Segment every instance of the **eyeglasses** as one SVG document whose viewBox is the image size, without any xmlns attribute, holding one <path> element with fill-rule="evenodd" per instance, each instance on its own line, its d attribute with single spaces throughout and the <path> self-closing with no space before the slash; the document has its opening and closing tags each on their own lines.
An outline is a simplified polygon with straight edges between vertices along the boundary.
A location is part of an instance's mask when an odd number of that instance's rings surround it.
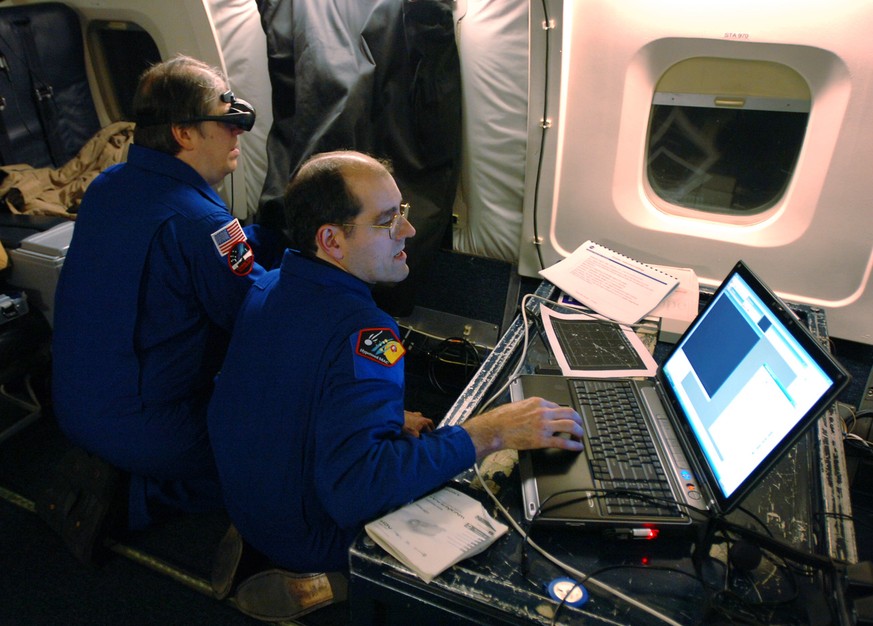
<svg viewBox="0 0 873 626">
<path fill-rule="evenodd" d="M 231 105 L 229 109 L 222 115 L 212 115 L 200 116 L 180 121 L 179 124 L 207 121 L 214 121 L 238 127 L 245 131 L 250 131 L 253 127 L 256 115 L 253 107 L 248 102 L 236 98 L 232 91 L 227 91 L 220 95 L 220 100 Z"/>
<path fill-rule="evenodd" d="M 398 236 L 400 229 L 404 222 L 408 222 L 408 216 L 411 206 L 409 203 L 400 203 L 398 212 L 394 213 L 390 221 L 385 224 L 372 224 L 348 223 L 338 223 L 337 226 L 364 226 L 372 228 L 387 229 L 390 238 L 396 240 Z"/>
</svg>

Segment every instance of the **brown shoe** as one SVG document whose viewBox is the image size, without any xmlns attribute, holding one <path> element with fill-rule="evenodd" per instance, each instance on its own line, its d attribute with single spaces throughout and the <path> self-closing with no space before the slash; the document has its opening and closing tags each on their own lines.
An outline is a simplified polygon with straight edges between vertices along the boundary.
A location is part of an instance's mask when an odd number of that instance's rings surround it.
<svg viewBox="0 0 873 626">
<path fill-rule="evenodd" d="M 38 514 L 61 538 L 74 555 L 84 564 L 92 564 L 95 550 L 107 531 L 121 524 L 126 524 L 126 493 L 122 485 L 123 478 L 119 471 L 98 457 L 78 448 L 73 448 L 61 460 L 56 469 L 53 482 L 37 500 L 36 509 Z"/>
<path fill-rule="evenodd" d="M 211 575 L 211 587 L 215 598 L 220 599 L 226 598 L 232 590 L 241 558 L 243 553 L 244 543 L 239 533 L 232 523 L 220 542 L 215 554 Z"/>
<path fill-rule="evenodd" d="M 256 574 L 239 583 L 234 599 L 239 610 L 245 614 L 263 621 L 274 622 L 290 620 L 321 608 L 335 602 L 341 602 L 347 599 L 347 580 L 344 575 L 336 572 L 299 574 L 279 569 L 271 569 Z"/>
<path fill-rule="evenodd" d="M 266 557 L 244 540 L 233 524 L 231 524 L 218 546 L 214 557 L 210 583 L 214 596 L 218 599 L 223 599 L 233 594 L 238 583 L 255 574 L 276 567 Z"/>
</svg>

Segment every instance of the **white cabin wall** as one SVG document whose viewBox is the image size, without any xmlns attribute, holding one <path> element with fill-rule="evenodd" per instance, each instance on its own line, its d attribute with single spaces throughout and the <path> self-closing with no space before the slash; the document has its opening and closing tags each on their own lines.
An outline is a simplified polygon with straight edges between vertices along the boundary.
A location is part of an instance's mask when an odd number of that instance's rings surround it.
<svg viewBox="0 0 873 626">
<path fill-rule="evenodd" d="M 250 102 L 256 108 L 256 124 L 251 131 L 241 135 L 242 154 L 245 158 L 245 211 L 235 211 L 236 215 L 242 219 L 252 218 L 256 212 L 267 169 L 266 142 L 273 120 L 270 77 L 267 66 L 267 44 L 256 3 L 252 0 L 209 0 L 208 5 L 214 24 L 229 81 L 237 96 Z"/>
<path fill-rule="evenodd" d="M 272 122 L 271 90 L 267 67 L 266 38 L 262 30 L 256 1 L 247 0 L 62 0 L 80 15 L 85 33 L 91 20 L 132 22 L 146 30 L 154 40 L 163 60 L 182 52 L 223 70 L 237 96 L 252 103 L 256 107 L 257 117 L 255 129 L 242 135 L 242 152 L 236 172 L 225 179 L 218 189 L 237 217 L 244 220 L 254 215 L 266 171 L 266 138 Z M 101 99 L 98 83 L 86 44 L 86 60 L 98 114 L 104 126 L 112 121 Z M 32 0 L 12 2 L 12 4 L 37 4 Z"/>
<path fill-rule="evenodd" d="M 521 230 L 525 164 L 527 146 L 528 54 L 528 0 L 460 0 L 456 3 L 457 43 L 460 57 L 463 105 L 461 180 L 454 210 L 458 218 L 453 234 L 453 247 L 458 251 L 515 262 Z"/>
<path fill-rule="evenodd" d="M 873 4 L 859 0 L 846 0 L 829 4 L 811 1 L 762 3 L 749 0 L 691 5 L 683 0 L 622 0 L 547 0 L 555 24 L 549 67 L 547 129 L 541 169 L 539 157 L 540 120 L 545 89 L 540 3 L 531 3 L 531 67 L 531 89 L 526 190 L 519 268 L 522 274 L 534 276 L 541 267 L 562 259 L 589 238 L 649 263 L 693 267 L 704 284 L 717 285 L 737 259 L 744 259 L 771 287 L 787 299 L 825 308 L 832 336 L 873 344 L 873 236 L 873 168 L 873 65 L 869 40 L 873 27 Z M 679 213 L 665 206 L 647 184 L 645 158 L 647 129 L 655 83 L 668 68 L 683 59 L 703 56 L 774 61 L 795 69 L 809 85 L 812 103 L 806 135 L 795 172 L 782 199 L 774 206 L 751 218 L 693 212 Z"/>
<path fill-rule="evenodd" d="M 785 298 L 826 308 L 833 336 L 873 343 L 873 239 L 869 235 L 873 189 L 873 64 L 869 52 L 869 33 L 873 31 L 873 6 L 865 0 L 841 0 L 827 5 L 813 0 L 762 2 L 750 0 L 689 5 L 685 0 L 622 0 L 543 0 L 457 0 L 455 8 L 464 102 L 462 171 L 456 206 L 455 248 L 460 251 L 519 263 L 520 273 L 534 276 L 542 263 L 555 263 L 589 237 L 648 262 L 694 267 L 704 284 L 716 284 L 736 259 L 743 258 Z M 797 66 L 814 94 L 809 126 L 813 140 L 801 151 L 799 169 L 781 203 L 752 224 L 672 215 L 653 202 L 643 180 L 645 131 L 654 83 L 666 67 L 688 56 L 714 53 L 740 58 L 754 53 L 792 66 L 792 59 L 818 58 L 818 67 Z M 224 69 L 237 95 L 254 103 L 259 115 L 254 131 L 245 135 L 239 169 L 220 189 L 237 216 L 247 220 L 255 214 L 267 166 L 266 139 L 273 118 L 265 39 L 255 1 L 248 0 L 66 0 L 80 14 L 85 30 L 91 20 L 130 21 L 150 33 L 164 59 L 182 52 Z M 110 122 L 92 69 L 93 92 L 102 122 Z M 31 4 L 35 0 L 12 0 L 11 4 Z"/>
</svg>

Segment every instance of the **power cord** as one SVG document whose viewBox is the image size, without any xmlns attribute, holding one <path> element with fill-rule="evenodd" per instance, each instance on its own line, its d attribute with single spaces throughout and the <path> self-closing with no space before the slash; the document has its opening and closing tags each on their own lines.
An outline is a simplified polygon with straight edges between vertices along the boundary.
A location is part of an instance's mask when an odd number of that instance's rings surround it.
<svg viewBox="0 0 873 626">
<path fill-rule="evenodd" d="M 555 566 L 576 580 L 578 585 L 585 583 L 640 609 L 668 624 L 677 624 L 675 620 L 652 607 L 648 606 L 594 577 L 611 569 L 628 568 L 658 569 L 680 573 L 698 580 L 703 587 L 711 592 L 707 600 L 706 612 L 709 617 L 719 616 L 734 623 L 760 623 L 768 621 L 763 614 L 796 601 L 799 596 L 798 587 L 794 580 L 795 572 L 808 576 L 816 569 L 834 571 L 839 566 L 830 559 L 802 552 L 773 538 L 761 520 L 751 512 L 743 510 L 765 529 L 767 535 L 735 524 L 720 517 L 708 516 L 707 533 L 698 541 L 697 552 L 705 552 L 705 556 L 691 559 L 696 563 L 696 575 L 677 568 L 628 565 L 616 565 L 585 573 L 562 561 L 538 545 L 499 501 L 481 474 L 480 466 L 476 463 L 474 470 L 480 484 L 501 515 L 522 538 L 521 569 L 526 579 L 533 583 L 528 576 L 526 545 L 534 550 Z M 735 554 L 725 563 L 725 576 L 722 588 L 714 588 L 707 584 L 701 569 L 702 560 L 714 561 L 708 552 L 715 532 L 720 533 L 735 546 L 740 540 L 756 549 L 782 574 L 791 589 L 791 596 L 766 601 L 752 581 L 752 588 L 757 594 L 757 601 L 750 601 L 731 589 L 729 582 L 736 571 L 744 572 L 757 566 L 760 559 L 741 559 Z M 579 498 L 604 497 L 614 490 L 604 490 L 600 493 L 583 492 Z M 681 502 L 674 502 L 678 506 L 686 506 L 691 514 L 705 514 Z M 791 562 L 808 568 L 797 572 L 790 566 Z M 553 624 L 557 618 L 557 612 L 566 604 L 563 600 L 557 604 Z M 635 494 L 644 500 L 655 500 L 644 494 Z M 730 533 L 741 539 L 730 539 Z M 563 598 L 571 596 L 568 591 Z M 633 492 L 621 492 L 625 495 Z"/>
<path fill-rule="evenodd" d="M 551 36 L 552 27 L 546 0 L 540 0 L 544 16 L 543 21 L 543 29 L 545 33 L 544 78 L 542 118 L 540 122 L 541 129 L 540 140 L 540 146 L 534 185 L 533 209 L 532 207 L 534 245 L 540 267 L 545 269 L 545 264 L 541 250 L 538 219 L 538 213 L 539 193 L 544 163 L 545 147 L 547 130 L 552 126 L 548 119 L 549 95 L 549 75 Z"/>
<path fill-rule="evenodd" d="M 412 327 L 404 327 L 401 336 L 401 342 L 409 355 L 423 359 L 427 374 L 428 381 L 433 388 L 445 395 L 457 394 L 465 387 L 481 365 L 483 358 L 482 354 L 488 351 L 488 347 L 478 345 L 464 337 L 453 337 L 443 338 Z"/>
<path fill-rule="evenodd" d="M 428 373 L 429 382 L 439 391 L 446 394 L 457 392 L 464 388 L 480 366 L 482 360 L 474 344 L 464 338 L 456 337 L 450 337 L 442 341 L 428 357 L 429 362 Z"/>
<path fill-rule="evenodd" d="M 869 410 L 855 411 L 852 406 L 842 403 L 837 403 L 844 441 L 846 445 L 859 452 L 864 456 L 873 457 L 873 442 L 861 436 L 854 432 L 860 420 L 863 419 L 873 417 L 873 410 Z M 848 413 L 849 419 L 843 416 L 844 411 Z"/>
<path fill-rule="evenodd" d="M 511 515 L 487 485 L 481 474 L 479 464 L 474 464 L 474 470 L 481 485 L 498 510 L 514 530 L 520 534 L 530 547 L 534 549 L 550 562 L 579 581 L 584 580 L 604 592 L 614 596 L 672 626 L 680 626 L 678 622 L 654 608 L 648 606 L 613 587 L 593 578 L 559 559 L 541 547 L 532 540 L 529 535 Z M 559 606 L 563 605 L 563 601 Z"/>
</svg>

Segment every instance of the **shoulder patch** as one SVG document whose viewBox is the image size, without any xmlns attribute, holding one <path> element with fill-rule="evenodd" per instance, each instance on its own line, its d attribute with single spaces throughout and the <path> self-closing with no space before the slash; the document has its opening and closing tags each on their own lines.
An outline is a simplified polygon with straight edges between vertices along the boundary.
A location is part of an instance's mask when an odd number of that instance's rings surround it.
<svg viewBox="0 0 873 626">
<path fill-rule="evenodd" d="M 372 328 L 359 331 L 355 348 L 355 354 L 388 367 L 395 365 L 404 355 L 406 351 L 401 342 L 393 330 L 389 328 Z"/>
<path fill-rule="evenodd" d="M 245 233 L 239 222 L 239 220 L 235 218 L 210 235 L 216 248 L 221 256 L 227 255 L 234 247 L 238 243 L 248 241 Z"/>
<path fill-rule="evenodd" d="M 245 276 L 251 272 L 254 264 L 254 254 L 251 247 L 247 241 L 239 241 L 230 250 L 227 256 L 228 264 L 232 272 L 239 276 Z"/>
</svg>

